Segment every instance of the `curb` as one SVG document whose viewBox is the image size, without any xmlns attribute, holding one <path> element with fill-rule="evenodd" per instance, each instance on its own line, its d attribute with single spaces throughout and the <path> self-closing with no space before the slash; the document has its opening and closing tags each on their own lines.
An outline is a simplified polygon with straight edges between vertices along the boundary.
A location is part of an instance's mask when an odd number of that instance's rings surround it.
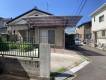
<svg viewBox="0 0 106 80">
<path fill-rule="evenodd" d="M 83 62 L 79 65 L 63 73 L 64 74 L 68 74 L 72 75 L 80 70 L 90 63 L 89 61 L 85 61 Z M 56 77 L 55 80 L 63 80 L 68 79 L 69 76 L 64 76 L 66 77 Z M 58 76 L 62 76 L 60 75 L 62 74 L 58 75 Z"/>
<path fill-rule="evenodd" d="M 84 61 L 84 62 L 77 66 L 69 70 L 71 73 L 72 71 L 72 74 L 76 73 L 78 71 L 83 68 L 91 62 L 87 61 Z"/>
</svg>

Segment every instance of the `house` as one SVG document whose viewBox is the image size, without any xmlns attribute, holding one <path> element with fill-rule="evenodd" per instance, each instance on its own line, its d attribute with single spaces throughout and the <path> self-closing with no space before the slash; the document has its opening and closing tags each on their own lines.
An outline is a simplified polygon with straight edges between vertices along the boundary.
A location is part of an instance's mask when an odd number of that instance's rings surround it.
<svg viewBox="0 0 106 80">
<path fill-rule="evenodd" d="M 10 20 L 12 19 L 8 18 L 4 18 L 0 17 L 0 34 L 5 34 L 7 31 L 6 23 Z"/>
<path fill-rule="evenodd" d="M 48 43 L 52 46 L 50 47 L 64 48 L 65 44 L 65 31 L 64 31 L 67 26 L 75 26 L 79 20 L 80 20 L 81 16 L 55 16 L 52 14 L 38 9 L 38 8 L 34 8 L 22 14 L 8 22 L 8 27 L 7 29 L 9 33 L 10 34 L 15 35 L 13 34 L 17 35 L 17 41 L 24 41 L 33 42 L 37 44 L 42 43 Z"/>
<path fill-rule="evenodd" d="M 106 3 L 104 4 L 93 12 L 91 15 L 92 17 L 92 36 L 93 42 L 93 46 L 96 47 L 103 49 L 106 49 Z"/>
<path fill-rule="evenodd" d="M 91 21 L 87 21 L 89 22 L 86 22 L 78 26 L 76 30 L 76 35 L 77 33 L 76 37 L 84 43 L 89 43 L 89 42 L 91 39 Z"/>
</svg>

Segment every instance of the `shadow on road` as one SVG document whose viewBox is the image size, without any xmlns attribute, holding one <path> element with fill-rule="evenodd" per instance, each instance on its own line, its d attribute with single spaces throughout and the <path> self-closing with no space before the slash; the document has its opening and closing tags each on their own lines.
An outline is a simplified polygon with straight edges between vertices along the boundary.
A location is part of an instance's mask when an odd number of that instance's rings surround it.
<svg viewBox="0 0 106 80">
<path fill-rule="evenodd" d="M 78 52 L 78 54 L 86 56 L 106 56 L 106 55 L 102 54 L 101 53 L 90 50 L 88 50 L 84 48 L 83 48 L 80 46 L 73 46 L 75 47 L 68 49 L 71 50 Z"/>
</svg>

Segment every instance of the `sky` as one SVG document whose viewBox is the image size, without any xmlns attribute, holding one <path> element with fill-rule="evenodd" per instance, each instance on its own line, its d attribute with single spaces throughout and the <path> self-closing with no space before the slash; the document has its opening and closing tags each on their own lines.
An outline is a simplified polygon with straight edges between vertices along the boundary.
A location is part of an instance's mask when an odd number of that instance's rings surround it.
<svg viewBox="0 0 106 80">
<path fill-rule="evenodd" d="M 38 7 L 36 8 L 40 9 L 53 14 L 59 16 L 57 15 L 62 16 L 69 16 L 78 15 L 79 6 L 81 2 L 81 0 L 0 0 L 0 17 L 9 18 L 13 17 L 11 18 L 13 18 L 35 7 Z M 80 24 L 90 20 L 91 19 L 90 14 L 104 3 L 106 2 L 106 0 L 87 0 L 87 1 L 85 5 L 80 14 L 80 15 L 84 17 L 79 21 L 78 25 L 80 25 Z M 74 31 L 74 27 L 73 29 L 69 29 L 68 27 L 68 32 L 73 31 Z"/>
</svg>

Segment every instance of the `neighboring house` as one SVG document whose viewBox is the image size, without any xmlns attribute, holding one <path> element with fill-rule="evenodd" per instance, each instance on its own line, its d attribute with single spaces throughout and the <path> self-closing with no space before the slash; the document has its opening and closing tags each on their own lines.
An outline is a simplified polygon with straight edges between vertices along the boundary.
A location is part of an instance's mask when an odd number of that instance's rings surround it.
<svg viewBox="0 0 106 80">
<path fill-rule="evenodd" d="M 11 19 L 7 18 L 4 18 L 0 17 L 0 34 L 5 34 L 7 31 L 6 23 Z"/>
<path fill-rule="evenodd" d="M 94 46 L 100 48 L 104 49 L 105 48 L 106 50 L 106 3 L 104 4 L 91 14 L 92 18 L 92 37 Z"/>
<path fill-rule="evenodd" d="M 76 38 L 78 38 L 80 41 L 81 39 L 81 42 L 85 43 L 89 43 L 91 39 L 91 21 L 87 22 L 86 22 L 78 26 L 76 30 L 76 35 L 77 33 Z"/>
<path fill-rule="evenodd" d="M 52 14 L 42 11 L 38 9 L 35 8 L 19 16 L 8 22 L 8 31 L 9 33 L 14 35 L 15 33 L 18 37 L 17 40 L 20 41 L 28 41 L 33 42 L 38 44 L 39 43 L 47 43 L 52 44 L 50 45 L 56 47 L 60 48 L 64 48 L 65 46 L 65 35 L 64 33 L 65 27 L 70 26 L 75 26 L 78 21 L 79 21 L 81 17 L 79 16 L 53 16 Z"/>
</svg>

